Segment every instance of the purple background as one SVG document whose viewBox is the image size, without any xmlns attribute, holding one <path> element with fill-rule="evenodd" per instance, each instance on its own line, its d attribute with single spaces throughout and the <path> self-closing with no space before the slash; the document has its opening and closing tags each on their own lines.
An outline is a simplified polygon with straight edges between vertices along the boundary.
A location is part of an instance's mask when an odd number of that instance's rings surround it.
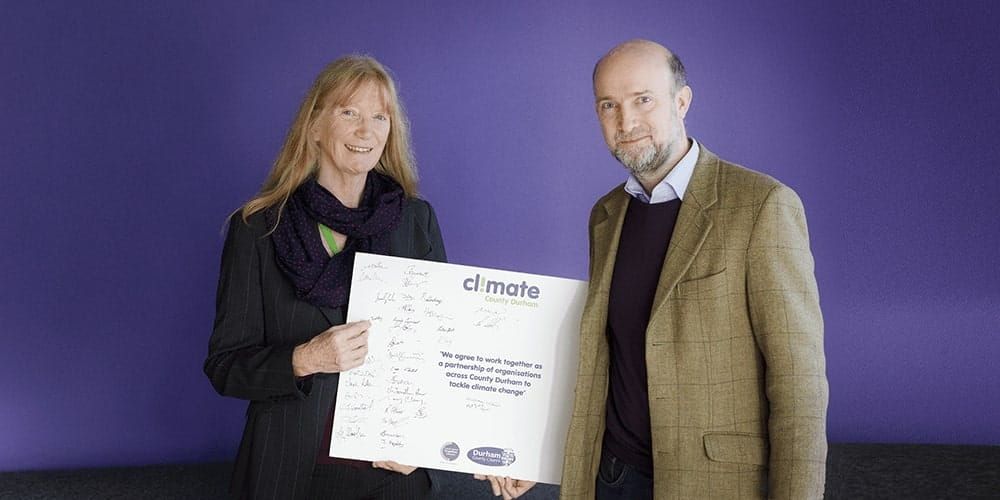
<svg viewBox="0 0 1000 500">
<path fill-rule="evenodd" d="M 593 62 L 614 44 L 632 37 L 649 37 L 673 47 L 687 64 L 694 93 L 688 131 L 722 157 L 774 175 L 799 192 L 807 208 L 825 319 L 830 387 L 829 438 L 837 441 L 1000 444 L 1000 377 L 995 363 L 1000 353 L 1000 171 L 1000 69 L 998 63 L 1000 13 L 992 2 L 807 2 L 787 1 L 750 2 L 416 2 L 280 2 L 273 5 L 209 2 L 7 2 L 0 6 L 0 228 L 0 470 L 220 460 L 232 458 L 242 426 L 244 402 L 217 397 L 201 370 L 211 326 L 224 218 L 259 188 L 305 90 L 325 63 L 346 52 L 367 51 L 395 72 L 411 118 L 424 195 L 437 207 L 451 261 L 584 279 L 587 255 L 586 224 L 591 204 L 626 175 L 604 147 L 594 112 L 589 78 Z"/>
</svg>

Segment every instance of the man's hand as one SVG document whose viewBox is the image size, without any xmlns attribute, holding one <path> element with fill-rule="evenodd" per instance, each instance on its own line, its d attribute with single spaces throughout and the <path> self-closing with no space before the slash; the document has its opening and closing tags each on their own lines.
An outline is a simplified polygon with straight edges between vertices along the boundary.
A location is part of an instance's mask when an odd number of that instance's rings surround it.
<svg viewBox="0 0 1000 500">
<path fill-rule="evenodd" d="M 533 481 L 527 481 L 489 475 L 474 474 L 474 478 L 480 480 L 489 480 L 494 496 L 502 496 L 504 500 L 511 500 L 519 497 L 532 488 L 537 483 Z"/>
<path fill-rule="evenodd" d="M 372 325 L 367 321 L 359 321 L 329 328 L 311 339 L 306 343 L 295 347 L 292 357 L 293 372 L 298 378 L 316 373 L 335 373 L 342 372 L 361 365 L 364 361 L 368 351 L 368 328 Z"/>
<path fill-rule="evenodd" d="M 406 475 L 408 475 L 417 469 L 417 467 L 408 466 L 400 464 L 394 461 L 374 461 L 372 464 L 374 468 L 380 468 L 389 470 Z"/>
</svg>

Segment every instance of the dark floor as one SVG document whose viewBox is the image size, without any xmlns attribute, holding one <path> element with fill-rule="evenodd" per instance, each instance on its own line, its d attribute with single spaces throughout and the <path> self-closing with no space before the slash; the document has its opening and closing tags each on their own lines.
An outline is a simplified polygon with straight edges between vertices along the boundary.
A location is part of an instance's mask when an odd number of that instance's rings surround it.
<svg viewBox="0 0 1000 500">
<path fill-rule="evenodd" d="M 902 500 L 979 499 L 1000 499 L 1000 446 L 903 445 L 891 444 L 831 444 L 828 457 L 826 499 L 898 499 Z M 141 499 L 146 500 L 173 499 L 224 499 L 231 467 L 229 463 L 191 465 L 163 465 L 143 467 L 0 473 L 0 499 L 24 500 L 45 499 Z M 440 490 L 449 493 L 439 498 L 471 500 L 492 498 L 485 484 L 454 475 Z M 556 498 L 557 487 L 545 485 L 530 491 L 527 500 Z"/>
<path fill-rule="evenodd" d="M 915 500 L 972 499 L 1000 499 L 1000 446 L 915 445 L 897 444 L 831 444 L 827 462 L 826 499 L 910 499 Z"/>
</svg>

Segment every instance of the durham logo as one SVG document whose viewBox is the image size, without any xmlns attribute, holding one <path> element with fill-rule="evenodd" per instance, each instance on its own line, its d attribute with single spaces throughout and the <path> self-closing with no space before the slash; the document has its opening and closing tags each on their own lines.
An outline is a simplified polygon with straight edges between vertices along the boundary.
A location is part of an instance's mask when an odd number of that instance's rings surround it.
<svg viewBox="0 0 1000 500">
<path fill-rule="evenodd" d="M 538 299 L 540 294 L 540 290 L 537 286 L 529 285 L 523 279 L 520 284 L 512 282 L 508 283 L 499 281 L 488 280 L 477 273 L 474 278 L 468 278 L 464 280 L 463 285 L 465 290 L 487 294 L 504 295 L 512 297 L 527 297 L 533 299 Z"/>
<path fill-rule="evenodd" d="M 467 453 L 467 457 L 475 463 L 487 466 L 508 466 L 515 461 L 515 455 L 512 449 L 503 449 L 495 447 L 479 447 L 471 450 Z"/>
</svg>

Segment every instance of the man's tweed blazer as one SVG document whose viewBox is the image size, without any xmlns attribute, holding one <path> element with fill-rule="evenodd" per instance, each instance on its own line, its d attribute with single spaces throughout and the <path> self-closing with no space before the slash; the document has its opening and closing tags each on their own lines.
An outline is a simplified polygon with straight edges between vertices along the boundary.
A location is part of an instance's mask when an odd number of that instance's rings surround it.
<svg viewBox="0 0 1000 500">
<path fill-rule="evenodd" d="M 826 450 L 825 422 L 828 396 L 823 345 L 823 326 L 802 203 L 792 190 L 767 176 L 721 160 L 703 147 L 684 197 L 659 280 L 645 339 L 654 469 L 654 497 L 660 499 L 822 498 L 824 487 Z M 595 204 L 590 217 L 590 285 L 581 324 L 580 359 L 574 407 L 566 447 L 561 497 L 565 499 L 593 498 L 604 429 L 609 360 L 606 327 L 610 285 L 629 195 L 619 185 Z"/>
</svg>

